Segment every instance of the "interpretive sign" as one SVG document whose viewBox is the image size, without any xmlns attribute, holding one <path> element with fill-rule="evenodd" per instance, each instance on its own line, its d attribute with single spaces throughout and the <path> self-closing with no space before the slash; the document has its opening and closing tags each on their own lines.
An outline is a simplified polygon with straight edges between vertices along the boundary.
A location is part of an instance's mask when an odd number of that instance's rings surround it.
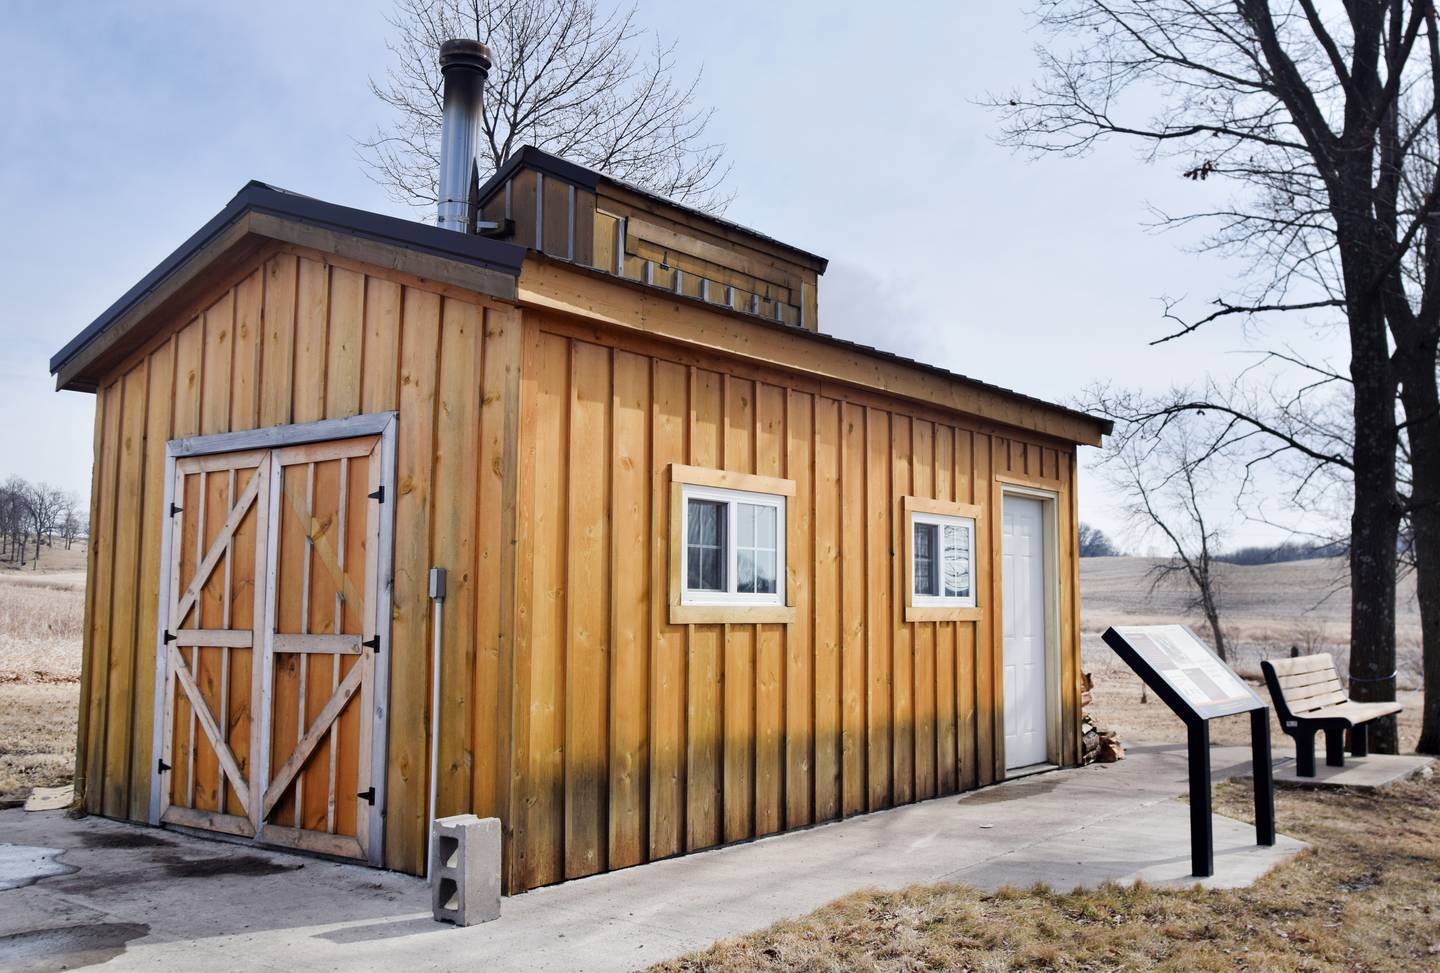
<svg viewBox="0 0 1440 973">
<path fill-rule="evenodd" d="M 1267 705 L 1260 697 L 1185 626 L 1177 625 L 1119 627 L 1113 630 L 1138 655 L 1201 717 L 1207 719 L 1249 711 Z"/>
<path fill-rule="evenodd" d="M 1209 720 L 1249 712 L 1251 719 L 1252 753 L 1257 844 L 1275 844 L 1273 782 L 1269 737 L 1269 710 L 1267 704 L 1223 661 L 1184 625 L 1109 627 L 1101 637 L 1187 725 L 1193 874 L 1201 877 L 1213 875 L 1213 836 L 1210 787 Z"/>
</svg>

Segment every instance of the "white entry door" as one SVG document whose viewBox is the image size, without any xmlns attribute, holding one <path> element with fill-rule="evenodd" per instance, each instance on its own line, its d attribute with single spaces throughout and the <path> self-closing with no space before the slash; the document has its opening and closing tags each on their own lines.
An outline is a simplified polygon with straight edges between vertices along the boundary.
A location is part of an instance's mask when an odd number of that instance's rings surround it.
<svg viewBox="0 0 1440 973">
<path fill-rule="evenodd" d="M 1003 500 L 1003 660 L 1005 757 L 1007 770 L 1046 762 L 1048 758 L 1048 698 L 1046 652 L 1046 586 L 1044 508 L 1042 500 L 1007 494 Z"/>
</svg>

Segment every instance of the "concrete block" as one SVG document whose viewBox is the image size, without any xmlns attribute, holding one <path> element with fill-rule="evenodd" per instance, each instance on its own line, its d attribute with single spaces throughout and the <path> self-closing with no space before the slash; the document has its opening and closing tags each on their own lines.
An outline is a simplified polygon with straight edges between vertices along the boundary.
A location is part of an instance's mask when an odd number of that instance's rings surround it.
<svg viewBox="0 0 1440 973">
<path fill-rule="evenodd" d="M 498 818 L 480 818 L 472 813 L 434 820 L 432 858 L 430 865 L 433 916 L 435 920 L 465 926 L 494 920 L 500 917 L 501 856 L 502 852 L 501 824 Z"/>
</svg>

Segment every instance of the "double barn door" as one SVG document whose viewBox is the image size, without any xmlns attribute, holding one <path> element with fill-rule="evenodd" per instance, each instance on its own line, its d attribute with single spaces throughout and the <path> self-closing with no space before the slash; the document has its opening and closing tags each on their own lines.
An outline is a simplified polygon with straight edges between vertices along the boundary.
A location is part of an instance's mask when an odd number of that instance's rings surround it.
<svg viewBox="0 0 1440 973">
<path fill-rule="evenodd" d="M 384 699 L 376 701 L 383 661 L 380 637 L 382 509 L 385 497 L 381 436 L 375 435 L 289 446 L 175 458 L 171 500 L 157 665 L 163 702 L 153 818 L 169 823 L 347 858 L 378 862 L 382 782 L 377 729 Z"/>
</svg>

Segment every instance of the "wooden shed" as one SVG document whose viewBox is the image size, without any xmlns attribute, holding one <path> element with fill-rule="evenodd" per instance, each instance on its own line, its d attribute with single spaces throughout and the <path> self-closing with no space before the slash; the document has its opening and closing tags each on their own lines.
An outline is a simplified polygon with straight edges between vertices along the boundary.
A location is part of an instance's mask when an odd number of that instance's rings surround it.
<svg viewBox="0 0 1440 973">
<path fill-rule="evenodd" d="M 816 288 L 824 259 L 528 148 L 478 191 L 489 237 L 363 212 L 253 183 L 51 360 L 59 388 L 96 394 L 90 556 L 76 785 L 89 812 L 423 873 L 433 746 L 436 811 L 502 818 L 509 892 L 980 787 L 1038 766 L 1077 763 L 1079 715 L 1076 446 L 1099 444 L 1108 424 L 1084 414 L 826 335 Z M 436 606 L 426 585 L 432 566 L 448 571 L 448 595 Z"/>
</svg>

